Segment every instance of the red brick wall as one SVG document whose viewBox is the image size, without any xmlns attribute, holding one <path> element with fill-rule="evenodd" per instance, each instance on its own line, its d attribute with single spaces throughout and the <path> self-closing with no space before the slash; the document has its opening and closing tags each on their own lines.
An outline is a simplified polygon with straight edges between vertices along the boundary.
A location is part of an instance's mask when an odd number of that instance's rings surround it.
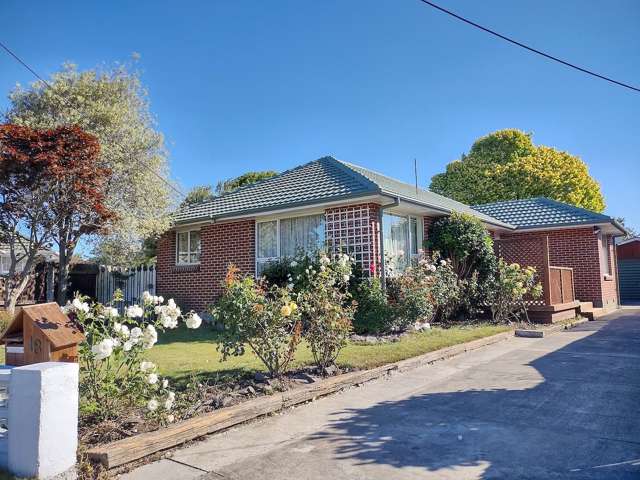
<svg viewBox="0 0 640 480">
<path fill-rule="evenodd" d="M 176 266 L 176 231 L 169 231 L 162 236 L 158 245 L 157 268 L 157 292 L 167 298 L 174 298 L 179 306 L 184 310 L 193 309 L 201 312 L 221 294 L 223 281 L 229 264 L 237 266 L 242 274 L 255 274 L 255 220 L 245 220 L 241 221 L 209 224 L 201 227 L 201 264 L 193 266 Z"/>
<path fill-rule="evenodd" d="M 420 247 L 427 251 L 428 249 L 426 248 L 432 226 L 433 224 L 439 217 L 435 217 L 423 216 L 423 241 L 424 245 Z"/>
<path fill-rule="evenodd" d="M 599 307 L 610 305 L 617 303 L 617 289 L 615 273 L 612 265 L 612 280 L 605 280 L 601 272 L 600 263 L 599 240 L 592 227 L 587 228 L 565 229 L 534 232 L 512 233 L 501 233 L 500 239 L 548 236 L 550 264 L 556 266 L 573 268 L 574 277 L 575 295 L 578 300 L 593 302 L 594 306 Z M 524 265 L 535 264 L 536 258 L 527 259 L 526 255 L 518 262 Z M 613 250 L 611 245 L 610 258 L 613 263 Z M 608 240 L 611 244 L 611 236 Z"/>
<path fill-rule="evenodd" d="M 343 252 L 355 257 L 363 271 L 375 275 L 380 275 L 380 255 L 379 240 L 380 236 L 379 205 L 375 204 L 361 204 L 327 209 L 325 213 L 326 224 L 325 231 L 328 248 L 333 252 Z"/>
</svg>

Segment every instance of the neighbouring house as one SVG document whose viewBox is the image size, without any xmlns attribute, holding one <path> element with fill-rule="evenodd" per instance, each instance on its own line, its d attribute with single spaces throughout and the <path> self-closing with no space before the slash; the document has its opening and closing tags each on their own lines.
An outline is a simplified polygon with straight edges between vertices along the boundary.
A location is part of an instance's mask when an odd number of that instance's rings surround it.
<svg viewBox="0 0 640 480">
<path fill-rule="evenodd" d="M 32 277 L 18 300 L 18 305 L 26 305 L 41 302 L 53 300 L 53 287 L 49 292 L 46 286 L 49 277 L 53 280 L 54 265 L 57 264 L 58 255 L 48 249 L 42 249 L 38 253 Z M 5 286 L 9 272 L 11 260 L 8 244 L 0 244 L 0 306 L 4 305 Z M 18 270 L 24 267 L 24 261 L 20 261 L 17 266 Z"/>
<path fill-rule="evenodd" d="M 418 253 L 429 235 L 429 229 L 434 219 L 456 211 L 474 215 L 490 230 L 496 239 L 519 239 L 529 245 L 533 238 L 544 237 L 536 228 L 526 231 L 521 227 L 486 211 L 490 206 L 473 208 L 448 198 L 358 166 L 328 156 L 284 172 L 275 177 L 241 188 L 208 201 L 181 209 L 175 214 L 173 227 L 161 237 L 158 245 L 157 266 L 157 292 L 165 296 L 172 296 L 186 308 L 202 311 L 219 296 L 228 266 L 233 263 L 243 274 L 259 275 L 265 265 L 276 258 L 291 256 L 301 249 L 312 250 L 323 247 L 333 252 L 344 251 L 352 255 L 363 271 L 376 276 L 384 275 L 386 262 L 392 262 L 393 271 L 402 271 Z M 590 277 L 576 287 L 577 298 L 598 305 L 605 297 L 601 276 L 599 265 L 603 253 L 598 246 L 601 238 L 609 242 L 611 237 L 623 231 L 609 217 L 594 215 L 598 222 L 586 223 L 570 228 L 563 224 L 545 225 L 547 233 L 561 231 L 562 242 L 548 242 L 550 262 L 533 262 L 543 273 L 551 266 L 580 267 L 576 274 Z M 546 302 L 575 303 L 566 286 L 561 299 L 545 294 Z M 606 288 L 606 305 L 612 292 L 615 301 L 617 289 L 613 280 L 611 288 Z M 615 279 L 615 267 L 611 260 L 607 275 Z M 544 273 L 545 291 L 549 291 L 550 279 Z M 555 259 L 566 256 L 569 260 L 560 262 Z M 522 261 L 531 259 L 524 254 Z"/>
<path fill-rule="evenodd" d="M 621 241 L 617 243 L 616 248 L 619 271 L 620 299 L 622 304 L 640 304 L 640 237 L 633 237 Z"/>
</svg>

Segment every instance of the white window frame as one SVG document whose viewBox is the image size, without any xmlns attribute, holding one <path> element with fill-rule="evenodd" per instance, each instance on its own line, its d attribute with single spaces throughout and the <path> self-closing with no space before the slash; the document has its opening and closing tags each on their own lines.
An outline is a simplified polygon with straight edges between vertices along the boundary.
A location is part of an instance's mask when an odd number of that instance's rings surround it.
<svg viewBox="0 0 640 480">
<path fill-rule="evenodd" d="M 6 264 L 7 266 L 7 270 L 2 269 L 2 261 L 0 261 L 0 276 L 5 276 L 9 274 L 9 270 L 8 269 L 10 265 L 11 261 L 11 259 L 10 254 L 0 253 L 0 258 L 1 256 L 3 260 L 4 259 L 8 260 Z"/>
<path fill-rule="evenodd" d="M 611 257 L 609 247 L 608 236 L 601 232 L 600 235 L 600 256 L 602 272 L 603 277 L 607 277 L 612 275 L 611 261 Z"/>
<path fill-rule="evenodd" d="M 6 266 L 7 264 L 7 270 L 2 270 L 2 262 L 0 262 L 0 276 L 4 277 L 9 275 L 9 270 L 11 263 L 11 257 L 10 253 L 4 252 L 6 253 L 0 253 L 0 257 L 5 258 L 7 261 Z M 26 263 L 26 255 L 24 255 L 16 264 L 15 268 L 15 272 L 21 272 L 24 267 Z"/>
<path fill-rule="evenodd" d="M 255 269 L 254 271 L 257 278 L 258 272 L 258 265 L 261 263 L 267 263 L 271 261 L 278 261 L 281 257 L 281 243 L 280 238 L 281 234 L 280 227 L 280 221 L 304 217 L 324 215 L 324 211 L 319 211 L 317 212 L 307 213 L 299 215 L 289 216 L 269 217 L 256 220 L 255 237 Z M 259 239 L 259 224 L 264 223 L 271 223 L 275 221 L 276 223 L 276 257 L 258 257 Z M 326 216 L 325 218 L 325 236 L 326 234 Z"/>
<path fill-rule="evenodd" d="M 408 225 L 407 231 L 408 235 L 407 243 L 408 247 L 408 257 L 410 264 L 414 263 L 419 257 L 424 239 L 424 218 L 421 216 L 410 214 L 401 214 L 390 212 L 385 212 L 385 215 L 389 215 L 407 219 Z M 417 253 L 413 253 L 413 247 L 411 231 L 411 223 L 412 219 L 416 219 L 416 230 L 417 228 L 416 237 L 416 249 Z M 383 216 L 383 223 L 384 221 L 384 215 Z M 396 272 L 397 275 L 400 272 Z M 383 227 L 382 226 L 384 232 L 384 225 Z"/>
<path fill-rule="evenodd" d="M 198 227 L 186 230 L 176 230 L 176 237 L 175 266 L 185 266 L 198 265 L 201 263 L 202 249 L 202 240 L 201 231 Z M 200 235 L 200 247 L 199 256 L 200 260 L 193 262 L 180 262 L 179 235 L 182 234 L 187 233 L 187 252 L 183 251 L 182 253 L 187 253 L 187 257 L 190 258 L 191 254 L 191 232 L 198 232 Z"/>
</svg>

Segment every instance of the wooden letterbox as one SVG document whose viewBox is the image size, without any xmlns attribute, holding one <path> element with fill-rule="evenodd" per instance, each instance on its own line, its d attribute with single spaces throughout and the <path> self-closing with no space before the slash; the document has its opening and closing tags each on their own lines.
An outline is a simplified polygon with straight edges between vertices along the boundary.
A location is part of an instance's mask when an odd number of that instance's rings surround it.
<svg viewBox="0 0 640 480">
<path fill-rule="evenodd" d="M 16 366 L 26 365 L 49 361 L 78 362 L 78 344 L 84 340 L 84 336 L 77 323 L 70 319 L 62 311 L 57 303 L 47 303 L 22 307 L 16 313 L 8 327 L 2 335 L 0 341 L 6 345 L 6 364 Z"/>
</svg>

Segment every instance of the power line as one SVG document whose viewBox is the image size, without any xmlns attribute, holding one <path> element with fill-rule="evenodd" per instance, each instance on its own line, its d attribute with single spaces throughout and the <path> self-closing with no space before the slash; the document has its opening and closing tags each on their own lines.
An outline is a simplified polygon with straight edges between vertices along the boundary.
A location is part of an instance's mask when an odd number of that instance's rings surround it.
<svg viewBox="0 0 640 480">
<path fill-rule="evenodd" d="M 40 75 L 16 54 L 1 41 L 0 42 L 0 46 L 12 57 L 39 80 L 49 89 L 53 89 L 52 85 Z M 186 195 L 179 189 L 161 175 L 156 172 L 150 165 L 140 158 L 139 160 L 147 169 L 149 171 L 182 197 L 186 197 Z M 65 97 L 58 97 L 64 102 L 66 106 L 82 115 L 81 111 L 69 103 Z"/>
<path fill-rule="evenodd" d="M 427 0 L 419 0 L 419 1 L 459 20 L 515 45 L 551 60 L 562 64 L 566 66 L 587 74 L 626 88 L 640 93 L 640 88 L 621 82 L 576 65 L 549 54 L 536 49 L 499 33 L 476 23 L 457 14 L 438 5 Z"/>
</svg>

